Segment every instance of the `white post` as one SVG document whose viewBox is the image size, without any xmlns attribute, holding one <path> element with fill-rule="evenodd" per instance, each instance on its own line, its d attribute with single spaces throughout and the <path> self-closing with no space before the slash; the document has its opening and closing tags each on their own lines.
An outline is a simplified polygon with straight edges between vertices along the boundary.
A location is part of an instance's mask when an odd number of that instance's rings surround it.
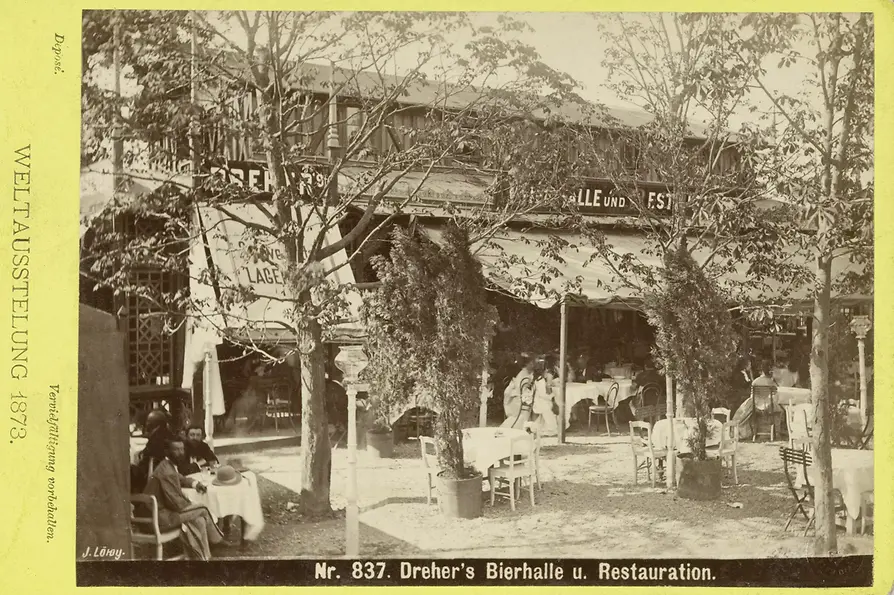
<svg viewBox="0 0 894 595">
<path fill-rule="evenodd" d="M 867 418 L 868 395 L 867 390 L 867 382 L 865 364 L 865 337 L 858 337 L 859 374 L 860 398 L 860 410 L 861 420 L 865 426 Z"/>
<path fill-rule="evenodd" d="M 347 442 L 348 448 L 348 469 L 346 519 L 346 557 L 357 557 L 359 553 L 359 514 L 357 498 L 357 425 L 356 404 L 357 386 L 352 383 L 347 386 L 348 404 L 348 438 Z"/>
<path fill-rule="evenodd" d="M 675 457 L 674 416 L 673 381 L 672 377 L 666 373 L 666 414 L 669 424 L 669 429 L 667 433 L 667 449 L 668 454 L 666 468 L 666 487 L 671 490 L 675 484 L 675 468 L 676 464 Z"/>
<path fill-rule="evenodd" d="M 203 393 L 204 415 L 204 424 L 206 437 L 206 441 L 209 447 L 213 448 L 213 437 L 214 429 L 211 396 L 211 369 L 212 357 L 210 351 L 205 351 L 204 357 L 203 378 Z"/>
<path fill-rule="evenodd" d="M 860 399 L 860 408 L 861 422 L 865 425 L 867 418 L 868 401 L 867 384 L 865 360 L 865 339 L 872 327 L 871 322 L 868 316 L 855 316 L 850 323 L 850 328 L 855 334 L 858 341 L 859 377 Z"/>
<path fill-rule="evenodd" d="M 489 371 L 486 365 L 482 373 L 482 377 L 480 389 L 479 423 L 479 427 L 487 427 L 487 419 L 488 393 L 487 388 L 489 376 Z"/>
</svg>

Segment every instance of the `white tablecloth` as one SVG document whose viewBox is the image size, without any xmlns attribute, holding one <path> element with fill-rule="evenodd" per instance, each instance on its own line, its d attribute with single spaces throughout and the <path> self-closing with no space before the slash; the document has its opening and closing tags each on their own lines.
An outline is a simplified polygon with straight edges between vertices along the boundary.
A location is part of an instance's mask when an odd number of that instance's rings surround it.
<svg viewBox="0 0 894 595">
<path fill-rule="evenodd" d="M 524 430 L 494 427 L 485 427 L 483 428 L 472 428 L 463 430 L 463 449 L 465 462 L 471 465 L 485 476 L 489 468 L 498 464 L 501 460 L 510 456 L 510 438 L 519 437 L 525 438 L 528 442 L 527 449 L 533 445 L 533 436 Z M 516 450 L 521 448 L 516 442 Z M 522 454 L 520 451 L 515 454 Z"/>
<path fill-rule="evenodd" d="M 841 449 L 833 448 L 831 452 L 832 456 L 832 475 L 833 487 L 840 492 L 849 517 L 856 520 L 859 516 L 862 492 L 874 490 L 874 472 L 873 451 L 867 450 Z M 814 463 L 807 468 L 808 477 L 812 485 L 818 485 L 818 473 L 815 458 Z"/>
<path fill-rule="evenodd" d="M 635 395 L 632 379 L 622 379 L 614 380 L 608 379 L 597 382 L 582 383 L 572 382 L 566 383 L 565 392 L 565 400 L 566 406 L 565 410 L 566 424 L 570 421 L 571 410 L 575 404 L 585 399 L 589 399 L 596 403 L 600 395 L 607 397 L 610 389 L 613 383 L 617 382 L 619 387 L 617 395 L 614 402 L 608 403 L 610 406 L 615 407 L 621 402 Z"/>
<path fill-rule="evenodd" d="M 811 402 L 812 397 L 810 389 L 789 387 L 779 387 L 774 401 L 780 406 L 786 406 L 790 404 L 802 404 Z"/>
<path fill-rule="evenodd" d="M 215 486 L 207 477 L 203 478 L 201 473 L 191 474 L 190 478 L 196 479 L 208 487 L 206 494 L 199 494 L 196 490 L 188 488 L 183 489 L 184 494 L 192 501 L 207 506 L 215 520 L 227 516 L 236 515 L 242 518 L 244 525 L 243 535 L 245 540 L 255 540 L 264 528 L 264 522 L 260 496 L 257 479 L 254 473 L 247 471 L 242 473 L 243 479 L 239 484 L 228 486 Z"/>
<path fill-rule="evenodd" d="M 696 431 L 696 418 L 675 418 L 674 433 L 675 450 L 679 453 L 687 453 L 691 452 L 686 440 L 687 436 Z M 652 439 L 653 449 L 665 449 L 668 441 L 669 419 L 664 418 L 657 420 L 652 430 Z M 716 420 L 709 420 L 708 425 L 708 436 L 706 442 L 706 447 L 716 446 L 720 444 L 721 432 L 723 427 L 722 423 Z"/>
<path fill-rule="evenodd" d="M 133 466 L 139 463 L 139 454 L 145 449 L 148 439 L 141 437 L 130 437 L 130 461 Z"/>
</svg>

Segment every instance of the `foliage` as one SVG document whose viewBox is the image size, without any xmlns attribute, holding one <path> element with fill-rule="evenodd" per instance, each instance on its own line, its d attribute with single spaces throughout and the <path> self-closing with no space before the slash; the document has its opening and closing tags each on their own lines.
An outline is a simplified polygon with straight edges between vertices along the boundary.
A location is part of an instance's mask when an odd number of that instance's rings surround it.
<svg viewBox="0 0 894 595">
<path fill-rule="evenodd" d="M 600 176 L 608 177 L 616 189 L 614 195 L 623 196 L 632 208 L 632 215 L 620 224 L 643 230 L 647 246 L 640 255 L 615 250 L 598 229 L 586 229 L 594 249 L 592 257 L 607 265 L 613 273 L 613 287 L 631 289 L 638 295 L 657 287 L 664 255 L 685 245 L 709 278 L 717 280 L 732 302 L 742 304 L 761 294 L 778 293 L 779 287 L 797 286 L 804 272 L 784 262 L 780 237 L 789 222 L 783 211 L 764 208 L 764 164 L 757 150 L 763 141 L 760 130 L 750 124 L 733 129 L 730 117 L 741 108 L 752 78 L 749 69 L 739 66 L 727 68 L 733 58 L 727 46 L 735 33 L 726 14 L 658 14 L 643 15 L 599 15 L 597 26 L 609 49 L 602 62 L 609 72 L 607 84 L 621 99 L 639 106 L 650 116 L 646 122 L 632 126 L 608 115 L 609 130 L 600 131 L 590 139 L 588 154 Z M 672 209 L 657 209 L 660 188 L 664 188 L 663 202 L 671 201 Z"/>
<path fill-rule="evenodd" d="M 811 13 L 807 14 L 754 14 L 742 17 L 736 42 L 731 47 L 739 63 L 755 72 L 755 84 L 781 120 L 781 130 L 774 130 L 774 142 L 767 153 L 768 183 L 792 204 L 796 223 L 785 238 L 815 264 L 812 287 L 814 299 L 810 381 L 815 408 L 814 447 L 820 478 L 816 486 L 816 553 L 824 555 L 837 550 L 830 438 L 834 429 L 834 405 L 830 396 L 830 333 L 832 318 L 830 295 L 836 280 L 831 277 L 833 259 L 843 259 L 872 268 L 873 246 L 874 28 L 872 14 Z M 775 89 L 768 83 L 767 64 L 807 73 L 793 94 Z M 864 277 L 862 286 L 871 285 L 871 279 Z"/>
<path fill-rule="evenodd" d="M 697 429 L 689 444 L 693 456 L 700 461 L 706 458 L 706 441 L 709 437 L 707 424 L 712 419 L 711 402 L 715 396 L 729 392 L 728 380 L 736 358 L 734 348 L 737 338 L 724 296 L 687 252 L 682 249 L 668 254 L 661 274 L 663 285 L 661 289 L 648 295 L 644 301 L 650 324 L 656 329 L 656 356 L 667 374 L 672 375 L 698 421 Z"/>
<path fill-rule="evenodd" d="M 451 166 L 458 172 L 480 173 L 485 166 L 523 174 L 511 178 L 490 175 L 485 206 L 478 205 L 461 223 L 474 233 L 470 241 L 484 238 L 519 214 L 530 212 L 565 195 L 573 179 L 545 159 L 560 146 L 561 118 L 551 118 L 549 126 L 525 124 L 566 103 L 580 103 L 572 79 L 541 61 L 537 51 L 517 39 L 523 28 L 512 18 L 500 18 L 494 27 L 477 27 L 462 13 L 351 12 L 84 12 L 85 31 L 82 112 L 85 131 L 84 162 L 93 162 L 111 154 L 109 140 L 116 131 L 123 139 L 128 181 L 141 181 L 153 191 L 133 193 L 109 205 L 93 219 L 81 270 L 99 288 L 139 296 L 176 329 L 185 317 L 273 360 L 279 357 L 253 338 L 271 327 L 285 332 L 288 342 L 295 345 L 302 371 L 302 435 L 308 438 L 303 452 L 302 508 L 310 512 L 329 509 L 330 452 L 325 407 L 323 338 L 346 315 L 346 288 L 327 281 L 327 275 L 340 266 L 350 266 L 368 244 L 392 226 L 406 206 L 429 195 L 429 180 L 438 167 Z M 190 257 L 185 247 L 242 230 L 239 248 L 246 261 L 275 272 L 284 280 L 281 294 L 266 295 L 241 275 L 226 275 L 216 266 Z M 147 265 L 185 278 L 188 264 L 199 264 L 191 280 L 214 288 L 215 297 L 199 297 L 180 287 L 157 295 L 132 282 L 129 272 Z M 269 188 L 258 188 L 226 174 L 228 160 L 261 160 L 269 182 Z M 245 319 L 232 313 L 266 299 L 285 304 L 284 316 L 280 319 Z M 107 82 L 116 39 L 113 24 L 117 22 L 119 58 L 131 95 L 110 93 Z M 136 212 L 140 219 L 166 222 L 149 235 L 122 235 L 116 223 Z M 329 157 L 318 184 L 304 185 L 303 168 Z M 197 164 L 200 181 L 197 190 L 176 176 L 191 159 Z M 475 159 L 475 146 L 491 147 L 489 163 Z M 206 234 L 194 223 L 199 214 L 221 222 L 206 226 Z M 331 132 L 338 131 L 338 147 L 325 151 Z M 333 264 L 331 258 L 344 249 L 349 263 Z M 341 240 L 328 241 L 328 231 L 339 227 Z M 470 40 L 458 47 L 450 36 L 456 33 Z M 444 201 L 449 212 L 456 213 L 451 197 Z M 160 198 L 181 193 L 171 205 Z M 538 156 L 533 146 L 552 147 Z M 197 38 L 196 51 L 190 49 L 191 33 Z M 330 107 L 336 105 L 335 119 L 329 119 Z"/>
<path fill-rule="evenodd" d="M 487 303 L 487 297 L 480 263 L 470 254 L 468 232 L 452 225 L 446 229 L 440 246 L 418 240 L 399 230 L 394 233 L 390 258 L 379 258 L 374 262 L 383 285 L 364 305 L 363 318 L 367 327 L 370 358 L 367 375 L 379 407 L 386 409 L 404 406 L 414 394 L 428 395 L 438 413 L 436 432 L 440 467 L 451 478 L 466 478 L 470 473 L 465 467 L 462 448 L 462 425 L 479 404 L 481 374 L 487 363 L 489 341 L 493 335 L 497 319 L 496 309 Z"/>
</svg>

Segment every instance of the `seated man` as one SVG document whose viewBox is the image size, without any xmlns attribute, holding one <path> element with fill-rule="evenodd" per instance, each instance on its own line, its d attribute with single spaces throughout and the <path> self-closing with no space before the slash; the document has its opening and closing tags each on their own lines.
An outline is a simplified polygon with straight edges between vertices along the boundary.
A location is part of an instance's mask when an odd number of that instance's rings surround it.
<svg viewBox="0 0 894 595">
<path fill-rule="evenodd" d="M 183 441 L 176 437 L 165 442 L 165 458 L 158 462 L 144 492 L 155 497 L 159 508 L 159 526 L 162 531 L 170 530 L 178 526 L 182 527 L 181 539 L 187 558 L 194 560 L 210 560 L 210 544 L 217 544 L 223 540 L 223 534 L 215 523 L 208 509 L 204 506 L 191 502 L 183 492 L 183 486 L 193 488 L 202 494 L 208 489 L 201 482 L 183 476 L 177 472 L 177 463 L 185 457 L 185 447 Z"/>
<path fill-rule="evenodd" d="M 150 468 L 156 465 L 165 458 L 165 443 L 175 437 L 169 427 L 167 414 L 160 410 L 152 410 L 146 418 L 145 433 L 148 438 L 145 448 L 140 454 L 139 462 L 131 467 L 131 492 L 138 493 L 143 491 L 150 475 Z"/>
<path fill-rule="evenodd" d="M 205 435 L 203 428 L 198 425 L 193 425 L 188 428 L 185 443 L 185 455 L 183 460 L 178 466 L 178 470 L 181 475 L 188 475 L 199 472 L 202 467 L 216 466 L 220 462 L 209 445 L 204 440 Z"/>
<path fill-rule="evenodd" d="M 656 369 L 651 359 L 647 359 L 644 365 L 644 369 L 636 375 L 633 381 L 632 390 L 636 390 L 647 385 L 652 384 L 657 385 L 659 391 L 663 392 L 666 386 L 665 377 L 660 374 Z M 645 403 L 645 405 L 652 405 L 656 403 Z"/>
<path fill-rule="evenodd" d="M 569 381 L 582 383 L 585 382 L 602 380 L 606 376 L 600 366 L 591 363 L 589 354 L 585 352 L 581 352 L 572 367 Z"/>
</svg>

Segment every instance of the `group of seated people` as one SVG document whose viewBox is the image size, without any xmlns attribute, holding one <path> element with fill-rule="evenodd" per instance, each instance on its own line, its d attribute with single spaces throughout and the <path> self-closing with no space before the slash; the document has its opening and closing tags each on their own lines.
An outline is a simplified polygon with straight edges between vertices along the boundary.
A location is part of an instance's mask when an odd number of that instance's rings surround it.
<svg viewBox="0 0 894 595">
<path fill-rule="evenodd" d="M 505 417 L 502 427 L 523 428 L 529 422 L 534 422 L 542 435 L 553 435 L 557 434 L 559 408 L 557 403 L 559 372 L 558 358 L 554 355 L 533 356 L 522 353 L 522 367 L 505 389 L 503 395 L 503 405 Z M 566 363 L 566 382 L 596 382 L 611 378 L 600 363 L 593 363 L 588 352 L 580 351 L 572 363 Z M 633 392 L 649 384 L 656 384 L 662 393 L 665 386 L 664 378 L 648 359 L 643 368 L 633 379 Z M 616 412 L 616 419 L 620 424 L 634 419 L 633 400 L 629 399 Z M 572 422 L 576 416 L 572 410 L 571 415 Z M 599 398 L 604 404 L 604 395 Z"/>
<path fill-rule="evenodd" d="M 147 416 L 145 430 L 148 440 L 136 464 L 131 466 L 131 492 L 148 494 L 154 496 L 158 504 L 159 527 L 162 532 L 181 526 L 181 542 L 188 558 L 195 560 L 210 560 L 210 545 L 222 542 L 224 534 L 214 521 L 210 512 L 205 506 L 191 502 L 183 492 L 183 488 L 191 488 L 202 494 L 208 489 L 202 482 L 186 476 L 198 472 L 204 467 L 218 466 L 219 461 L 204 439 L 204 430 L 197 425 L 175 434 L 170 428 L 168 416 L 164 411 L 154 410 Z M 145 516 L 146 511 L 134 511 L 139 516 Z"/>
</svg>

